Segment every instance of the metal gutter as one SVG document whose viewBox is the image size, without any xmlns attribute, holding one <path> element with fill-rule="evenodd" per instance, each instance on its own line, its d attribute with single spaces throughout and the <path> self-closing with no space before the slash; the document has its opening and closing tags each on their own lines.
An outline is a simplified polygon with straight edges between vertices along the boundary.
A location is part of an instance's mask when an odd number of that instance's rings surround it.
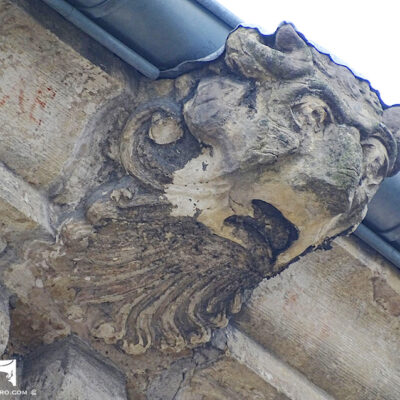
<svg viewBox="0 0 400 400">
<path fill-rule="evenodd" d="M 376 194 L 368 206 L 368 213 L 360 226 L 355 230 L 354 234 L 365 242 L 394 264 L 394 265 L 400 269 L 400 177 L 400 173 L 397 174 L 384 180 Z"/>
<path fill-rule="evenodd" d="M 127 46 L 104 30 L 83 14 L 77 10 L 64 0 L 42 0 L 65 18 L 100 43 L 105 47 L 117 55 L 126 62 L 151 79 L 157 79 L 160 73 L 159 69 L 150 63 L 149 62 Z"/>
<path fill-rule="evenodd" d="M 400 251 L 400 174 L 385 179 L 382 183 L 378 191 L 370 203 L 367 215 L 363 222 L 365 225 L 378 234 L 384 239 L 389 242 Z"/>
<path fill-rule="evenodd" d="M 367 227 L 365 224 L 361 223 L 356 230 L 354 234 L 363 241 L 382 255 L 400 269 L 400 252 L 393 247 L 379 236 Z"/>
<path fill-rule="evenodd" d="M 240 24 L 240 20 L 217 2 L 212 0 L 69 0 L 42 0 L 71 22 L 146 76 L 152 79 L 160 77 L 175 77 L 195 67 L 197 62 L 202 62 L 217 58 L 222 53 L 229 33 Z"/>
</svg>

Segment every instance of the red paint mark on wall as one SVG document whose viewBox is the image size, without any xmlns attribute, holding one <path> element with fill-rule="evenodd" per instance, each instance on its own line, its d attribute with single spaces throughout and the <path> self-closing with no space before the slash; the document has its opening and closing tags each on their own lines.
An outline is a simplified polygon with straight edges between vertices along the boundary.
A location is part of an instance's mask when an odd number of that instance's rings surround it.
<svg viewBox="0 0 400 400">
<path fill-rule="evenodd" d="M 18 101 L 19 107 L 21 113 L 25 113 L 24 102 L 24 90 L 21 88 L 19 91 Z"/>
<path fill-rule="evenodd" d="M 298 298 L 298 295 L 295 293 L 291 293 L 287 298 L 285 301 L 285 304 L 288 306 L 290 306 L 296 303 Z"/>
<path fill-rule="evenodd" d="M 329 326 L 324 323 L 322 323 L 321 326 L 319 336 L 321 340 L 327 339 L 330 335 L 330 330 Z"/>
<path fill-rule="evenodd" d="M 299 301 L 301 304 L 301 297 L 304 292 L 303 288 L 296 285 L 295 285 L 287 291 L 284 296 L 283 310 L 290 313 L 295 311 L 299 306 Z"/>
<path fill-rule="evenodd" d="M 57 92 L 51 87 L 45 87 L 45 89 L 38 89 L 33 100 L 29 100 L 30 95 L 26 96 L 25 85 L 25 80 L 21 78 L 19 88 L 14 88 L 14 91 L 18 93 L 18 107 L 19 109 L 18 114 L 27 114 L 30 120 L 37 124 L 39 127 L 42 123 L 42 119 L 39 118 L 38 113 L 46 108 L 48 101 L 55 98 Z M 4 95 L 0 100 L 0 107 L 4 106 L 8 99 L 10 99 L 10 95 Z"/>
<path fill-rule="evenodd" d="M 47 87 L 47 91 L 48 91 L 52 99 L 56 96 L 56 92 L 50 87 Z"/>
<path fill-rule="evenodd" d="M 6 102 L 10 97 L 11 96 L 5 95 L 0 99 L 0 107 L 4 106 Z"/>
<path fill-rule="evenodd" d="M 29 118 L 40 126 L 42 122 L 42 120 L 35 117 L 34 115 L 35 111 L 38 107 L 44 110 L 46 107 L 47 103 L 45 100 L 45 96 L 49 96 L 50 98 L 54 98 L 55 96 L 55 92 L 52 88 L 47 88 L 47 93 L 43 94 L 42 90 L 39 89 L 33 103 L 30 108 L 29 117 Z"/>
</svg>

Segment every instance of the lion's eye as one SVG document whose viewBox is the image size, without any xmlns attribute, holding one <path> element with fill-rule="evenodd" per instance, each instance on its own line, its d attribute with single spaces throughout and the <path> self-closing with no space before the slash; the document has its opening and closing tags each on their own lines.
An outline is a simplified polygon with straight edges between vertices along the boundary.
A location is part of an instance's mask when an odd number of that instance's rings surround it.
<svg viewBox="0 0 400 400">
<path fill-rule="evenodd" d="M 379 140 L 374 137 L 370 137 L 362 142 L 362 146 L 364 157 L 363 163 L 364 169 L 364 177 L 372 177 L 379 178 L 378 183 L 387 175 L 388 171 L 389 164 L 388 159 L 388 155 L 386 149 L 383 144 Z"/>
<path fill-rule="evenodd" d="M 293 117 L 294 121 L 298 128 L 303 129 L 311 128 L 316 131 L 316 130 L 320 130 L 325 126 L 333 121 L 333 118 L 330 110 L 327 104 L 322 100 L 316 97 L 310 96 L 304 96 L 301 100 L 297 102 L 292 105 L 291 110 Z"/>
</svg>

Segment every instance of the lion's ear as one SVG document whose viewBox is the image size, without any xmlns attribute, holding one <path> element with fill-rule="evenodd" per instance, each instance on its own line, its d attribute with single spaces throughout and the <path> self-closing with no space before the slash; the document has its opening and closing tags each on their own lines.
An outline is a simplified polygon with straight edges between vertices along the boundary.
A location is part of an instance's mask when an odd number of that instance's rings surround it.
<svg viewBox="0 0 400 400">
<path fill-rule="evenodd" d="M 390 174 L 392 176 L 399 172 L 400 172 L 400 105 L 396 105 L 388 108 L 384 110 L 383 115 L 383 122 L 385 125 L 391 132 L 394 137 L 397 144 L 397 158 Z"/>
<path fill-rule="evenodd" d="M 312 73 L 313 69 L 313 65 L 311 52 L 306 44 L 295 31 L 292 25 L 286 24 L 277 29 L 274 45 L 272 36 L 262 35 L 258 30 L 240 27 L 229 36 L 226 45 L 226 52 L 225 59 L 226 63 L 234 72 L 249 78 L 257 79 L 261 81 L 273 78 L 282 79 L 292 79 Z"/>
<path fill-rule="evenodd" d="M 285 52 L 290 52 L 303 49 L 307 47 L 306 43 L 304 41 L 295 30 L 294 25 L 285 23 L 279 27 L 276 33 L 275 45 L 276 49 Z"/>
</svg>

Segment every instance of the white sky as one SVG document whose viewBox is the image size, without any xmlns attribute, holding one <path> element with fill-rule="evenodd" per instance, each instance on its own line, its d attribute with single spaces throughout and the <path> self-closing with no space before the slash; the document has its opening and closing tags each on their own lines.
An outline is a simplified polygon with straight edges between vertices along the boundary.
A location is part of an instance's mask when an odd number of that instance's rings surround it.
<svg viewBox="0 0 400 400">
<path fill-rule="evenodd" d="M 282 21 L 292 22 L 301 33 L 310 41 L 338 58 L 358 75 L 370 81 L 373 88 L 379 90 L 382 99 L 387 105 L 400 104 L 400 0 L 366 0 L 362 1 L 350 0 L 345 1 L 341 0 L 322 1 L 312 0 L 277 0 L 273 1 L 263 0 L 217 0 L 223 5 L 246 22 L 261 26 L 265 33 L 273 33 Z"/>
</svg>

